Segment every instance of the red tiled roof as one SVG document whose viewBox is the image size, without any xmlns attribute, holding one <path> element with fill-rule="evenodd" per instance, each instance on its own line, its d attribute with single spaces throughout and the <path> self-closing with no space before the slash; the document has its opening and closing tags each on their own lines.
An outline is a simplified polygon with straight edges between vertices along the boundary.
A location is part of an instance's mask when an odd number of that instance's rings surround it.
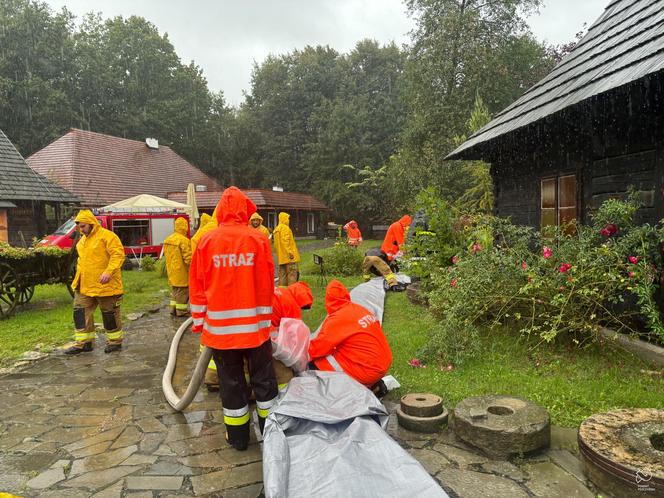
<svg viewBox="0 0 664 498">
<path fill-rule="evenodd" d="M 244 189 L 243 191 L 256 205 L 260 210 L 269 209 L 285 209 L 314 210 L 329 210 L 329 208 L 309 194 L 289 192 L 280 192 L 263 189 Z M 221 195 L 221 191 L 196 192 L 196 199 L 198 207 L 202 209 L 213 209 L 217 204 Z M 186 202 L 186 193 L 182 192 L 170 192 L 167 196 L 168 199 L 174 200 L 180 202 Z"/>
<path fill-rule="evenodd" d="M 76 129 L 72 129 L 66 134 L 26 159 L 29 167 L 78 196 L 86 206 L 99 207 L 140 194 L 150 194 L 163 197 L 169 192 L 179 191 L 184 192 L 189 183 L 204 185 L 210 190 L 218 190 L 222 188 L 216 181 L 193 166 L 167 146 L 162 145 L 156 150 L 148 148 L 144 142 L 132 140 Z"/>
</svg>

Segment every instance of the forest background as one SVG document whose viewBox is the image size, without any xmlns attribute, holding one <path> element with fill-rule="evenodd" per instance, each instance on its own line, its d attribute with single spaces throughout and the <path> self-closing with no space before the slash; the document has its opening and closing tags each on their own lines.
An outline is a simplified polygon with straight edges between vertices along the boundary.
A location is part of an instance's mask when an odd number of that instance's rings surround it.
<svg viewBox="0 0 664 498">
<path fill-rule="evenodd" d="M 353 217 L 363 224 L 387 221 L 413 207 L 417 193 L 426 188 L 466 211 L 490 209 L 491 183 L 487 164 L 443 160 L 456 145 L 548 73 L 575 44 L 548 46 L 535 38 L 524 20 L 542 5 L 542 0 L 405 0 L 405 5 L 417 23 L 406 46 L 381 45 L 370 39 L 359 41 L 350 53 L 339 53 L 328 46 L 307 46 L 282 55 L 273 55 L 254 65 L 250 87 L 239 107 L 228 106 L 222 92 L 211 92 L 200 66 L 182 61 L 168 37 L 147 19 L 137 17 L 105 19 L 95 13 L 78 20 L 68 11 L 53 12 L 45 3 L 29 0 L 0 0 L 0 127 L 26 158 L 73 127 L 138 140 L 154 136 L 220 182 L 241 187 L 269 188 L 276 184 L 288 191 L 309 192 L 329 205 L 343 221 Z"/>
</svg>

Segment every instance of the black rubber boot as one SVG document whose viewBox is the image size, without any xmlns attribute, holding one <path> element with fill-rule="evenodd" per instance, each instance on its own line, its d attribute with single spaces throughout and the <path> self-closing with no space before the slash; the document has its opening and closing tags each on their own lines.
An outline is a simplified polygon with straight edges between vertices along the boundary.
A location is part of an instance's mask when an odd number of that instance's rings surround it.
<svg viewBox="0 0 664 498">
<path fill-rule="evenodd" d="M 122 344 L 107 344 L 104 350 L 104 352 L 108 354 L 109 353 L 121 350 L 122 348 Z"/>
<path fill-rule="evenodd" d="M 69 355 L 77 355 L 84 352 L 89 352 L 93 351 L 93 347 L 92 342 L 85 342 L 82 346 L 76 345 L 73 346 L 69 348 L 64 351 L 64 354 Z"/>
</svg>

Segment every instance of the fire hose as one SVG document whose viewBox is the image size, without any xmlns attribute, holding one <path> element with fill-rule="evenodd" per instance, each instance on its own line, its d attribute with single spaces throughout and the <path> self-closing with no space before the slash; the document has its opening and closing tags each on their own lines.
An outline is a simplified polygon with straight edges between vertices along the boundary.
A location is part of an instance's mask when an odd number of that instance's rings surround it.
<svg viewBox="0 0 664 498">
<path fill-rule="evenodd" d="M 177 411 L 182 411 L 190 404 L 196 395 L 201 384 L 212 355 L 212 350 L 207 347 L 202 351 L 197 362 L 192 376 L 188 386 L 181 398 L 177 396 L 172 385 L 172 379 L 175 369 L 178 349 L 181 338 L 186 330 L 190 327 L 193 322 L 193 318 L 188 318 L 178 329 L 175 334 L 171 343 L 166 367 L 162 377 L 162 389 L 167 401 L 172 408 Z"/>
</svg>

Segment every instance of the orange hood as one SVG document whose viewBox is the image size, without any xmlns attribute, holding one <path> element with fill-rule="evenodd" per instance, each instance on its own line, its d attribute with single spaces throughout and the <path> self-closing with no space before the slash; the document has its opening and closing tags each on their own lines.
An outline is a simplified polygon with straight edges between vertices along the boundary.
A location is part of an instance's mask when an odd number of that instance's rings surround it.
<svg viewBox="0 0 664 498">
<path fill-rule="evenodd" d="M 412 222 L 412 218 L 408 215 L 404 215 L 399 219 L 399 223 L 405 228 L 410 226 Z"/>
<path fill-rule="evenodd" d="M 347 289 L 339 280 L 332 280 L 328 285 L 326 290 L 325 303 L 328 314 L 331 314 L 337 311 L 347 304 L 351 302 L 349 291 Z"/>
<path fill-rule="evenodd" d="M 219 202 L 215 210 L 217 218 L 218 224 L 240 224 L 247 225 L 249 218 L 257 209 L 254 203 L 243 193 L 237 187 L 229 187 L 223 192 Z"/>
<path fill-rule="evenodd" d="M 300 308 L 310 308 L 313 303 L 313 297 L 312 292 L 308 284 L 300 281 L 288 286 L 288 290 L 290 291 L 294 298 Z"/>
</svg>

